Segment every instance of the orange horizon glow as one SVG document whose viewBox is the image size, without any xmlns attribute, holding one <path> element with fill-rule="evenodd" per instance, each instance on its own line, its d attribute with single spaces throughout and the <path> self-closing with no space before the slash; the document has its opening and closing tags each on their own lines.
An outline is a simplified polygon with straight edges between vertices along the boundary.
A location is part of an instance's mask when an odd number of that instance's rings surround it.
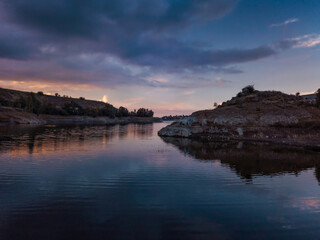
<svg viewBox="0 0 320 240">
<path fill-rule="evenodd" d="M 19 80 L 15 81 L 11 80 L 0 80 L 0 87 L 2 88 L 30 92 L 37 92 L 41 91 L 48 95 L 54 96 L 58 92 L 61 96 L 66 95 L 75 98 L 84 97 L 88 100 L 103 101 L 101 102 L 109 103 L 117 107 L 123 106 L 127 108 L 131 111 L 143 107 L 151 109 L 155 112 L 155 116 L 159 117 L 167 115 L 188 115 L 195 111 L 200 109 L 193 108 L 189 108 L 188 103 L 179 102 L 173 103 L 164 101 L 160 101 L 157 106 L 146 106 L 146 102 L 149 101 L 143 97 L 139 97 L 131 98 L 127 100 L 117 101 L 113 101 L 113 102 L 109 100 L 109 95 L 105 94 L 98 98 L 95 93 L 96 91 L 107 92 L 114 91 L 114 89 L 107 88 L 89 84 L 77 84 L 77 85 L 65 83 L 64 84 L 60 84 L 48 82 L 28 81 L 23 81 Z M 192 94 L 192 92 L 185 92 L 182 94 L 188 95 Z"/>
</svg>

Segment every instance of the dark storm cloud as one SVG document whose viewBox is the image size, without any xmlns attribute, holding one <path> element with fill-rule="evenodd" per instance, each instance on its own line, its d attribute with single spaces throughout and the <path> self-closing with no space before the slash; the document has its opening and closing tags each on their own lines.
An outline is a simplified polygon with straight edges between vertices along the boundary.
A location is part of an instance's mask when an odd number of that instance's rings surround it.
<svg viewBox="0 0 320 240">
<path fill-rule="evenodd" d="M 141 36 L 131 43 L 126 41 L 119 44 L 118 55 L 127 60 L 144 66 L 163 67 L 167 69 L 174 68 L 174 69 L 181 68 L 190 68 L 209 65 L 210 66 L 221 66 L 233 64 L 253 61 L 270 56 L 275 54 L 276 52 L 272 46 L 263 46 L 251 49 L 236 49 L 220 50 L 202 49 L 187 43 L 184 43 L 175 39 L 169 38 L 164 39 L 156 37 L 152 35 L 150 36 Z"/>
<path fill-rule="evenodd" d="M 186 25 L 192 22 L 211 20 L 222 16 L 234 8 L 238 0 L 57 0 L 53 1 L 43 0 L 3 0 L 8 11 L 10 11 L 11 18 L 25 25 L 48 32 L 65 36 L 84 36 L 86 37 L 98 35 L 105 31 L 117 29 L 126 33 L 139 32 L 149 30 L 159 30 L 181 24 Z"/>
<path fill-rule="evenodd" d="M 21 60 L 26 59 L 31 56 L 31 51 L 30 47 L 27 46 L 20 42 L 15 39 L 11 39 L 6 37 L 0 37 L 0 58 L 12 59 Z"/>
<path fill-rule="evenodd" d="M 276 54 L 276 49 L 284 49 L 284 43 L 280 46 L 264 46 L 248 49 L 230 49 L 222 50 L 205 47 L 207 42 L 189 42 L 185 39 L 178 38 L 176 32 L 198 23 L 208 21 L 222 17 L 235 8 L 238 0 L 57 0 L 53 1 L 45 0 L 0 0 L 0 12 L 5 12 L 5 16 L 0 19 L 2 24 L 9 24 L 14 27 L 15 32 L 23 31 L 20 35 L 14 38 L 2 37 L 8 33 L 12 32 L 12 28 L 6 28 L 0 36 L 0 59 L 26 59 L 28 63 L 14 63 L 18 66 L 12 69 L 12 73 L 7 68 L 1 67 L 0 71 L 5 71 L 6 77 L 20 75 L 25 75 L 38 79 L 64 81 L 68 80 L 72 82 L 82 81 L 99 85 L 114 86 L 118 84 L 133 84 L 155 86 L 160 84 L 154 84 L 146 79 L 154 74 L 163 73 L 177 74 L 186 70 L 194 74 L 201 71 L 236 74 L 242 72 L 231 65 L 258 60 Z M 45 69 L 40 69 L 36 66 L 40 62 L 46 62 Z M 195 75 L 191 75 L 196 79 L 202 80 Z M 181 84 L 170 84 L 174 87 Z M 0 76 L 5 74 L 1 72 Z"/>
</svg>

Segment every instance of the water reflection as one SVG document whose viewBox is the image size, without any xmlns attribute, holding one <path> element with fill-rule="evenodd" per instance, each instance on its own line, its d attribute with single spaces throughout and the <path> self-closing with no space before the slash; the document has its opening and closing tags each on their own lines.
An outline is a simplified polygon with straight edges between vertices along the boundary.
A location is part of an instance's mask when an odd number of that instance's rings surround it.
<svg viewBox="0 0 320 240">
<path fill-rule="evenodd" d="M 164 142 L 171 144 L 176 147 L 182 152 L 191 156 L 201 161 L 219 160 L 223 164 L 235 170 L 235 171 L 240 177 L 251 181 L 254 176 L 261 176 L 266 175 L 271 176 L 275 176 L 280 174 L 293 173 L 297 175 L 302 171 L 309 169 L 314 168 L 314 174 L 320 185 L 320 153 L 306 150 L 299 148 L 288 147 L 270 144 L 260 143 L 225 143 L 205 142 L 194 140 L 179 138 L 163 138 Z"/>
<path fill-rule="evenodd" d="M 15 154 L 33 154 L 34 152 L 41 153 L 56 151 L 63 151 L 63 149 L 72 150 L 70 149 L 85 148 L 83 147 L 93 150 L 101 148 L 101 145 L 105 145 L 113 141 L 128 138 L 141 140 L 150 138 L 153 133 L 153 124 L 129 124 L 127 125 L 99 126 L 79 126 L 75 127 L 69 126 L 35 126 L 13 127 L 0 127 L 0 152 L 5 152 Z"/>
<path fill-rule="evenodd" d="M 157 136 L 157 132 L 165 123 L 144 125 L 59 127 L 49 126 L 44 127 L 0 128 L 0 239 L 8 240 L 113 239 L 267 239 L 317 239 L 320 234 L 320 188 L 314 176 L 316 172 L 319 180 L 318 154 L 301 150 L 267 145 L 255 145 L 244 143 L 228 145 L 196 142 L 184 139 L 162 139 Z"/>
</svg>

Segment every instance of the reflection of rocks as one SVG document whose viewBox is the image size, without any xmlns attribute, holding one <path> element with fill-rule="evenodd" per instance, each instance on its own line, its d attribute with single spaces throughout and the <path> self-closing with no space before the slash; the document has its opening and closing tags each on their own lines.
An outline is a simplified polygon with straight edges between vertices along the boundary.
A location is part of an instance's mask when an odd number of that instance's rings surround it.
<svg viewBox="0 0 320 240">
<path fill-rule="evenodd" d="M 286 173 L 293 173 L 297 174 L 301 171 L 311 168 L 315 168 L 315 175 L 320 183 L 320 153 L 316 152 L 306 151 L 300 148 L 296 148 L 271 145 L 254 143 L 222 143 L 204 142 L 182 138 L 163 138 L 164 141 L 173 145 L 178 148 L 184 153 L 188 154 L 197 159 L 202 161 L 217 160 L 233 169 L 242 177 L 246 179 L 251 179 L 253 175 L 276 175 Z"/>
</svg>

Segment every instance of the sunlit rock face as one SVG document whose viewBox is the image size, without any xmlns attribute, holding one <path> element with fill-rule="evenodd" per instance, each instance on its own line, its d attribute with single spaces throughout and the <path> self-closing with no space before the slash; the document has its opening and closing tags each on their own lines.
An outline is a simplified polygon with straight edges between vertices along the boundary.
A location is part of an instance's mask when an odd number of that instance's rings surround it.
<svg viewBox="0 0 320 240">
<path fill-rule="evenodd" d="M 195 112 L 191 116 L 176 122 L 159 131 L 159 136 L 198 138 L 205 138 L 209 140 L 230 140 L 234 139 L 271 141 L 299 145 L 311 145 L 316 147 L 320 147 L 320 135 L 316 129 L 320 129 L 320 109 L 298 96 L 284 94 L 284 93 L 272 91 L 255 91 L 251 93 L 243 93 L 224 103 L 214 110 L 206 110 Z"/>
</svg>

